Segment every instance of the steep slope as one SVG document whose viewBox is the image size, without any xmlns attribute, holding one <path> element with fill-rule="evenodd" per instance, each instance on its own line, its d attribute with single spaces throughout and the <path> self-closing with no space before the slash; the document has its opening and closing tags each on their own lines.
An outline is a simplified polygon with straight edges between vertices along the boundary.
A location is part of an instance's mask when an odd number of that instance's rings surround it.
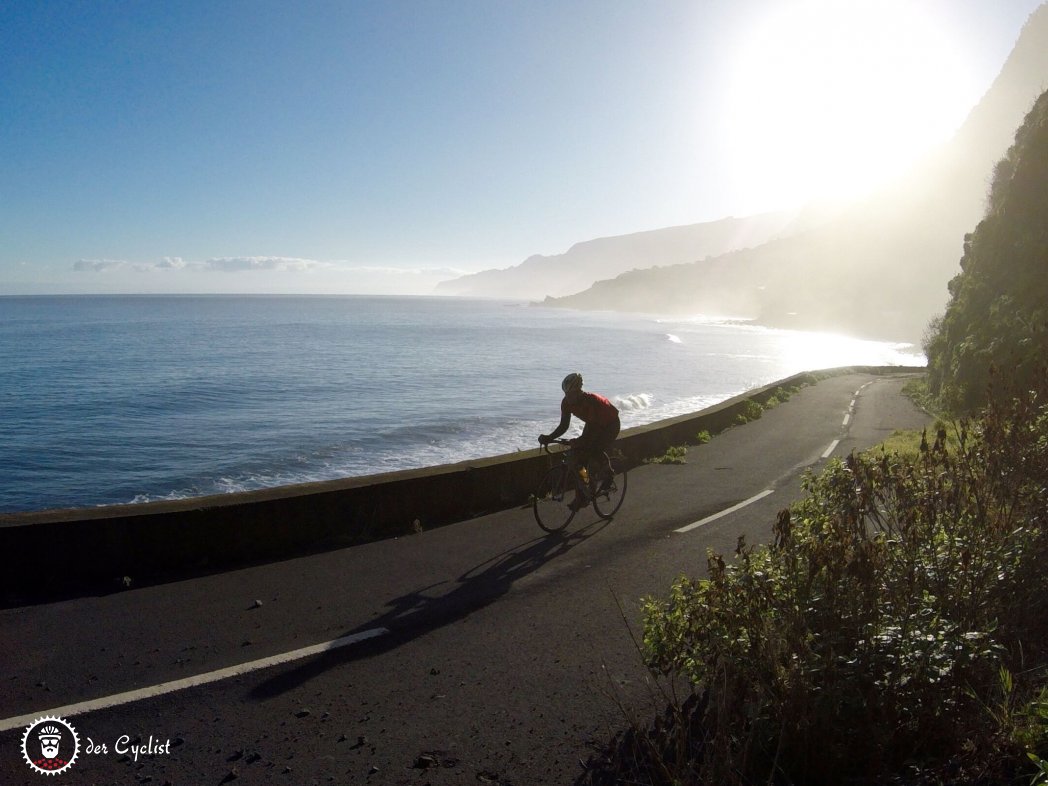
<svg viewBox="0 0 1048 786">
<path fill-rule="evenodd" d="M 949 284 L 951 298 L 943 318 L 934 326 L 927 344 L 932 389 L 953 409 L 964 412 L 984 403 L 992 363 L 999 364 L 1010 382 L 1032 387 L 1034 375 L 1040 373 L 1048 362 L 1048 92 L 1044 92 L 1016 134 L 1015 143 L 996 168 L 987 214 L 967 240 L 959 274 Z"/>
<path fill-rule="evenodd" d="M 579 308 L 624 309 L 660 312 L 730 312 L 776 325 L 839 330 L 867 336 L 919 341 L 930 319 L 942 311 L 946 301 L 945 283 L 957 272 L 965 234 L 981 217 L 994 164 L 1007 149 L 1015 128 L 1048 82 L 1048 5 L 1043 5 L 1029 18 L 1000 74 L 950 143 L 904 178 L 853 207 L 823 227 L 768 243 L 758 248 L 711 260 L 604 281 L 577 295 L 545 301 L 550 305 Z"/>
<path fill-rule="evenodd" d="M 746 218 L 734 218 L 597 239 L 576 244 L 563 254 L 547 256 L 536 255 L 511 268 L 485 271 L 440 283 L 436 291 L 441 294 L 532 299 L 571 294 L 586 289 L 596 281 L 613 277 L 631 269 L 686 262 L 722 254 L 737 249 L 758 245 L 781 232 L 793 219 L 792 213 L 769 213 Z"/>
</svg>

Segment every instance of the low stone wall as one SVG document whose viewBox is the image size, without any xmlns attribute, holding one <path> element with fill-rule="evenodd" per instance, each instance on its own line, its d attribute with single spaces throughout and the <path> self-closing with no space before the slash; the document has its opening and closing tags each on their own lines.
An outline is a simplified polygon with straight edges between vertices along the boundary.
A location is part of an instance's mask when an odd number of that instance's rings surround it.
<svg viewBox="0 0 1048 786">
<path fill-rule="evenodd" d="M 0 515 L 0 551 L 6 564 L 0 575 L 0 603 L 7 605 L 59 594 L 120 588 L 127 576 L 136 584 L 161 581 L 413 533 L 526 503 L 549 463 L 547 457 L 537 449 L 528 451 L 416 470 L 177 501 Z M 919 369 L 862 367 L 795 375 L 695 413 L 623 431 L 617 444 L 630 466 L 663 453 L 670 447 L 694 442 L 699 431 L 715 434 L 733 425 L 751 400 L 762 404 L 781 389 L 813 383 L 820 376 L 850 372 L 899 372 Z"/>
</svg>

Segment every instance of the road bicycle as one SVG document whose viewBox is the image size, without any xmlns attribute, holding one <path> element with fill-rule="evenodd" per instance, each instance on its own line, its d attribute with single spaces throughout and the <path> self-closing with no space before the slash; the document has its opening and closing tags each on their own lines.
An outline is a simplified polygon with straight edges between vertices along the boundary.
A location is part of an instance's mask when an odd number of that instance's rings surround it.
<svg viewBox="0 0 1048 786">
<path fill-rule="evenodd" d="M 604 519 L 610 519 L 619 509 L 624 501 L 627 485 L 627 478 L 624 459 L 614 452 L 610 458 L 612 473 L 610 478 L 591 477 L 588 468 L 577 466 L 572 448 L 558 453 L 551 452 L 548 445 L 544 445 L 543 450 L 552 457 L 556 456 L 560 460 L 551 465 L 532 497 L 532 507 L 537 522 L 541 528 L 548 532 L 556 532 L 567 526 L 579 510 L 591 504 L 598 515 Z M 552 440 L 550 444 L 572 445 L 571 440 Z M 602 453 L 600 458 L 607 462 L 609 458 L 608 453 Z M 593 463 L 599 466 L 604 466 L 599 459 Z"/>
</svg>

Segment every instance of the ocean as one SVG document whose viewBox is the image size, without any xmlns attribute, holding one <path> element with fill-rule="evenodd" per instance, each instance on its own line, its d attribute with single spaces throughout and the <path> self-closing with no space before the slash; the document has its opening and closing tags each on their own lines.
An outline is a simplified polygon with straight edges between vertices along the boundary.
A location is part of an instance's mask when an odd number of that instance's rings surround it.
<svg viewBox="0 0 1048 786">
<path fill-rule="evenodd" d="M 583 373 L 586 389 L 606 395 L 621 409 L 624 429 L 700 409 L 744 391 L 800 371 L 854 364 L 924 364 L 918 347 L 830 335 L 764 328 L 736 320 L 567 311 L 533 307 L 526 303 L 445 298 L 345 296 L 44 296 L 0 298 L 0 513 L 186 498 L 427 466 L 534 448 L 538 434 L 552 430 L 559 420 L 560 380 L 572 370 Z"/>
</svg>

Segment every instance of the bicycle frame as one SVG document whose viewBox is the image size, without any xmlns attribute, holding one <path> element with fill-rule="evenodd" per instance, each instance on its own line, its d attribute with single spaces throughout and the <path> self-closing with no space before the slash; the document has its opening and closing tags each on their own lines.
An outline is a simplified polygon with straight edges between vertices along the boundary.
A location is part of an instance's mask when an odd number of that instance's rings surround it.
<svg viewBox="0 0 1048 786">
<path fill-rule="evenodd" d="M 560 439 L 543 445 L 543 449 L 550 458 L 550 466 L 539 489 L 532 498 L 532 504 L 536 518 L 543 529 L 552 532 L 563 528 L 583 506 L 592 504 L 597 514 L 604 518 L 610 518 L 621 506 L 626 486 L 626 472 L 620 467 L 617 471 L 612 465 L 612 461 L 607 452 L 600 452 L 613 473 L 604 480 L 595 474 L 587 474 L 586 481 L 581 478 L 576 454 L 573 448 L 555 453 L 549 449 L 549 444 L 571 445 L 573 441 Z M 559 506 L 565 502 L 565 494 L 574 492 L 576 500 L 585 500 L 581 505 L 570 504 L 566 516 L 553 511 L 563 510 Z M 542 503 L 554 502 L 552 508 Z M 596 464 L 592 459 L 589 464 Z"/>
</svg>

